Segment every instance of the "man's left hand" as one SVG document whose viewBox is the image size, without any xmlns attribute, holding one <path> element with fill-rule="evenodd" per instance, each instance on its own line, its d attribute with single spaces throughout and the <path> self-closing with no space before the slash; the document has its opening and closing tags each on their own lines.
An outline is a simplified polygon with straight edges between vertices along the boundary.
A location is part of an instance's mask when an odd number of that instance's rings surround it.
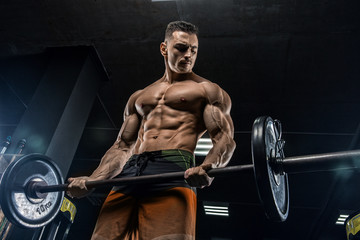
<svg viewBox="0 0 360 240">
<path fill-rule="evenodd" d="M 188 184 L 192 187 L 203 188 L 207 186 L 210 186 L 214 178 L 208 176 L 207 171 L 211 169 L 212 168 L 211 165 L 203 165 L 205 166 L 200 166 L 187 169 L 185 172 L 184 177 Z"/>
</svg>

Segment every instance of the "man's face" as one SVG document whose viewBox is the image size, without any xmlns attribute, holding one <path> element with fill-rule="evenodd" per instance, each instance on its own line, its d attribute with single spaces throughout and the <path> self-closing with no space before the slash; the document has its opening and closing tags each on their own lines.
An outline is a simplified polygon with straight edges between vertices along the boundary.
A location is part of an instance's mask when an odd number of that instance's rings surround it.
<svg viewBox="0 0 360 240">
<path fill-rule="evenodd" d="M 167 62 L 169 67 L 173 72 L 180 73 L 191 73 L 196 60 L 198 48 L 198 39 L 196 34 L 190 34 L 180 31 L 175 31 L 172 35 L 173 37 L 165 41 L 162 45 L 162 52 Z"/>
</svg>

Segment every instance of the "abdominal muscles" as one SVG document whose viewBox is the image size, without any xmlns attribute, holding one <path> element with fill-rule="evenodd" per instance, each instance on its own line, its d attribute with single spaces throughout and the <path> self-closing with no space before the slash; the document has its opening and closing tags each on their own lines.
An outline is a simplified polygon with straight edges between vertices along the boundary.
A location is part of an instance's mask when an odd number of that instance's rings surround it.
<svg viewBox="0 0 360 240">
<path fill-rule="evenodd" d="M 147 151 L 153 151 L 171 149 L 180 149 L 192 152 L 195 150 L 196 145 L 199 135 L 203 132 L 202 128 L 198 126 L 199 117 L 194 114 L 189 112 L 176 110 L 163 105 L 156 108 L 144 118 L 142 125 L 142 131 L 140 131 L 138 148 L 134 151 L 139 153 Z"/>
</svg>

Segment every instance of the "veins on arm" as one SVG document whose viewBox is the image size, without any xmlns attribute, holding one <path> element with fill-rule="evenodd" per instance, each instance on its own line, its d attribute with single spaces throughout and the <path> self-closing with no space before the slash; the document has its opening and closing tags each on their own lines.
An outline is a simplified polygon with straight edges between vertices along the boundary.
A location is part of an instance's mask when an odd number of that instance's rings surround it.
<svg viewBox="0 0 360 240">
<path fill-rule="evenodd" d="M 234 128 L 232 119 L 230 115 L 231 104 L 231 100 L 228 94 L 214 83 L 213 87 L 208 90 L 209 97 L 209 101 L 204 110 L 204 122 L 207 130 L 212 140 L 213 144 L 213 148 L 209 152 L 203 163 L 200 165 L 211 165 L 211 168 L 223 167 L 227 165 L 235 149 L 236 145 L 233 139 L 234 135 Z"/>
<path fill-rule="evenodd" d="M 140 119 L 141 118 L 137 112 L 135 106 L 135 102 L 138 91 L 131 96 L 128 102 L 124 112 L 124 121 L 121 128 L 117 138 L 115 142 L 105 154 L 102 158 L 100 163 L 98 167 L 92 174 L 90 178 L 97 180 L 110 179 L 118 175 L 121 171 L 126 162 L 132 154 L 135 146 L 139 131 L 141 122 Z"/>
</svg>

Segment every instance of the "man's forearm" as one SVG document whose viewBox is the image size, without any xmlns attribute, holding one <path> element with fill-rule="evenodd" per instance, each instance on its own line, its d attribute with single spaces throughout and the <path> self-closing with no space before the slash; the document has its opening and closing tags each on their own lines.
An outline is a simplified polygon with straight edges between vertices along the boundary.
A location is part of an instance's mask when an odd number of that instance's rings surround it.
<svg viewBox="0 0 360 240">
<path fill-rule="evenodd" d="M 215 142 L 212 148 L 207 155 L 204 161 L 201 165 L 205 166 L 206 165 L 211 165 L 211 168 L 215 168 L 224 167 L 227 165 L 231 158 L 235 149 L 236 145 L 235 141 L 229 136 L 229 135 L 225 134 L 218 140 L 220 141 L 215 141 Z"/>
<path fill-rule="evenodd" d="M 96 170 L 89 177 L 95 180 L 101 180 L 114 178 L 116 176 L 121 173 L 123 167 L 131 155 L 132 153 L 132 148 L 121 148 L 121 149 L 115 146 L 112 146 L 105 154 L 101 160 L 100 164 Z"/>
</svg>

